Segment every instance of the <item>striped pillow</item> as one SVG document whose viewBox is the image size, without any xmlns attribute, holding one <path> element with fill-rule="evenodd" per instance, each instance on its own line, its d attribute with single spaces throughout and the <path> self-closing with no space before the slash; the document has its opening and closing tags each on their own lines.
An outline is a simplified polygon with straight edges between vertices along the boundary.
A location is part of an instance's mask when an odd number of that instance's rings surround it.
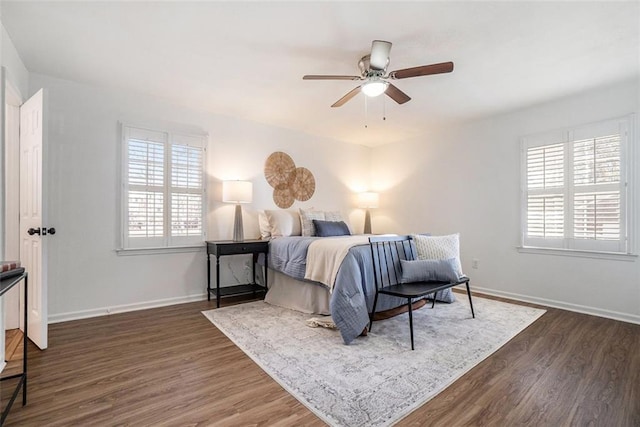
<svg viewBox="0 0 640 427">
<path fill-rule="evenodd" d="M 304 209 L 300 208 L 300 212 L 301 230 L 302 236 L 315 236 L 316 234 L 314 225 L 312 220 L 325 220 L 325 213 L 322 211 L 317 211 L 310 209 Z"/>
</svg>

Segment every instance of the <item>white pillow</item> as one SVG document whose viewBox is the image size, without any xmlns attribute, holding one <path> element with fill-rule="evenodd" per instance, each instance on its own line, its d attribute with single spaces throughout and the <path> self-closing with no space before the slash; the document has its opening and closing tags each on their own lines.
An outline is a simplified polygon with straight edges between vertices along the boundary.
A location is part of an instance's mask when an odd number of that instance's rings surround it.
<svg viewBox="0 0 640 427">
<path fill-rule="evenodd" d="M 411 236 L 416 245 L 417 253 L 417 259 L 422 260 L 428 259 L 435 260 L 443 260 L 455 258 L 455 270 L 459 277 L 463 276 L 460 260 L 459 239 L 459 233 L 442 236 L 435 236 L 413 235 Z"/>
<path fill-rule="evenodd" d="M 261 237 L 263 239 L 269 239 L 271 236 L 271 227 L 270 227 L 268 219 L 265 212 L 261 210 L 258 214 L 258 218 L 259 226 Z"/>
<path fill-rule="evenodd" d="M 305 209 L 299 208 L 300 216 L 301 232 L 302 236 L 316 236 L 315 228 L 313 224 L 313 219 L 320 220 L 325 220 L 325 213 L 322 211 L 316 211 L 312 209 Z"/>
<path fill-rule="evenodd" d="M 265 210 L 265 214 L 269 224 L 271 235 L 271 237 L 294 236 L 301 236 L 301 231 L 300 218 L 297 212 L 285 210 Z"/>
</svg>

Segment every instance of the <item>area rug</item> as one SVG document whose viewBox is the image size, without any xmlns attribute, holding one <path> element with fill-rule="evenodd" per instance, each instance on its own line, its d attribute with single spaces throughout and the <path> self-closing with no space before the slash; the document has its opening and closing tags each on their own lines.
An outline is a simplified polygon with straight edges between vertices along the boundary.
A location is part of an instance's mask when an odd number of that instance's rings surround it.
<svg viewBox="0 0 640 427">
<path fill-rule="evenodd" d="M 392 425 L 436 395 L 498 349 L 542 315 L 544 310 L 480 298 L 474 298 L 475 319 L 472 318 L 466 297 L 450 304 L 437 304 L 433 310 L 430 304 L 414 312 L 415 351 L 411 351 L 407 313 L 390 319 L 374 322 L 373 330 L 367 337 L 360 337 L 348 346 L 344 344 L 337 329 L 307 327 L 306 320 L 314 316 L 270 305 L 261 301 L 205 311 L 204 315 L 285 389 L 327 423 L 334 426 L 381 426 Z"/>
</svg>

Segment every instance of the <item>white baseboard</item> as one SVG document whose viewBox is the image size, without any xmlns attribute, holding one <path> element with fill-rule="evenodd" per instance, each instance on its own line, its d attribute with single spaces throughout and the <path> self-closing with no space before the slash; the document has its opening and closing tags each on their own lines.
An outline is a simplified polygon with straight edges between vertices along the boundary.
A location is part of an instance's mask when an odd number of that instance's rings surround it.
<svg viewBox="0 0 640 427">
<path fill-rule="evenodd" d="M 494 296 L 551 307 L 580 313 L 597 316 L 630 323 L 640 324 L 640 315 L 636 315 L 606 310 L 594 307 L 586 306 L 530 296 L 484 288 L 475 286 L 472 286 L 472 291 Z"/>
<path fill-rule="evenodd" d="M 48 323 L 50 324 L 102 316 L 113 314 L 128 312 L 178 304 L 194 302 L 206 300 L 207 296 L 206 293 L 151 301 L 108 307 L 56 314 L 48 316 Z"/>
</svg>

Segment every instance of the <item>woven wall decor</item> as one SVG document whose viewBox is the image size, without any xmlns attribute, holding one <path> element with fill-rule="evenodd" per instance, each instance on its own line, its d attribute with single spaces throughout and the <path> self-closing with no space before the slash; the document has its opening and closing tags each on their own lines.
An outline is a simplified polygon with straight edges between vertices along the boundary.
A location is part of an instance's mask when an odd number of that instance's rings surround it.
<svg viewBox="0 0 640 427">
<path fill-rule="evenodd" d="M 265 163 L 264 173 L 267 181 L 274 188 L 281 184 L 288 184 L 289 182 L 291 173 L 295 171 L 296 167 L 292 158 L 284 152 L 273 152 L 267 159 Z"/>
<path fill-rule="evenodd" d="M 281 208 L 284 209 L 288 208 L 293 205 L 295 199 L 290 186 L 287 184 L 280 184 L 275 187 L 273 194 L 273 199 L 276 205 Z"/>
<path fill-rule="evenodd" d="M 298 166 L 292 174 L 292 178 L 290 182 L 290 185 L 294 198 L 300 201 L 308 201 L 315 192 L 315 180 L 313 174 L 306 168 Z"/>
<path fill-rule="evenodd" d="M 274 152 L 266 159 L 264 170 L 266 181 L 274 188 L 273 199 L 277 206 L 284 209 L 288 208 L 293 204 L 295 200 L 306 201 L 310 199 L 315 191 L 315 179 L 313 175 L 307 168 L 301 167 L 296 167 L 292 158 L 284 152 Z"/>
</svg>

